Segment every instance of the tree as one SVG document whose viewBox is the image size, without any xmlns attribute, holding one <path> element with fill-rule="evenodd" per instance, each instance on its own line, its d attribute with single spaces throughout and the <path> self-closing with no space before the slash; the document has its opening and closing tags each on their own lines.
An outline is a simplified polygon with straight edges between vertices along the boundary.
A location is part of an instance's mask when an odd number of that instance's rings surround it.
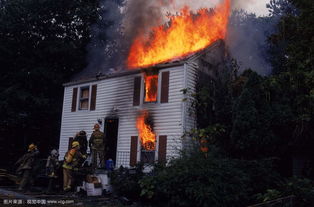
<svg viewBox="0 0 314 207">
<path fill-rule="evenodd" d="M 310 153 L 312 147 L 314 147 L 314 133 L 313 129 L 314 123 L 313 119 L 314 111 L 314 53 L 314 42 L 313 38 L 314 34 L 313 24 L 314 12 L 314 2 L 309 0 L 290 0 L 283 2 L 289 3 L 295 9 L 290 9 L 281 19 L 278 25 L 278 32 L 274 34 L 269 38 L 273 46 L 272 55 L 273 63 L 276 74 L 273 78 L 273 82 L 278 83 L 285 96 L 280 95 L 284 99 L 288 100 L 287 103 L 293 116 L 290 120 L 289 126 L 294 130 L 290 135 L 292 141 L 291 143 L 294 147 L 294 153 L 299 154 Z M 279 8 L 288 8 L 283 4 L 279 4 Z M 282 51 L 279 53 L 275 52 L 277 51 Z"/>
<path fill-rule="evenodd" d="M 0 62 L 1 66 L 0 77 L 0 111 L 2 119 L 0 121 L 1 146 L 2 158 L 13 161 L 15 157 L 25 150 L 26 145 L 34 142 L 38 144 L 42 152 L 48 152 L 49 148 L 57 146 L 59 134 L 63 92 L 62 83 L 68 81 L 71 75 L 81 70 L 85 67 L 86 46 L 90 40 L 90 27 L 96 21 L 98 0 L 90 0 L 67 1 L 59 0 L 32 0 L 28 1 L 18 0 L 3 0 L 0 5 Z"/>
<path fill-rule="evenodd" d="M 233 114 L 233 121 L 232 130 L 230 134 L 231 142 L 233 153 L 234 156 L 248 159 L 255 159 L 273 156 L 274 154 L 277 139 L 274 135 L 271 128 L 273 116 L 272 115 L 272 109 L 266 92 L 263 86 L 264 78 L 251 71 L 246 71 L 245 75 L 248 77 L 241 94 L 237 99 L 234 105 Z"/>
</svg>

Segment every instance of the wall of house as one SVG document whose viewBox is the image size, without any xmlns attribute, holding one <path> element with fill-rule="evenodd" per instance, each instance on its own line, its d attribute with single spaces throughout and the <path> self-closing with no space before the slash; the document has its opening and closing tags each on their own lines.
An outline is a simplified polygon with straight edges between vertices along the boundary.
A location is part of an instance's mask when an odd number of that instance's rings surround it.
<svg viewBox="0 0 314 207">
<path fill-rule="evenodd" d="M 185 104 L 182 100 L 184 97 L 181 91 L 185 86 L 184 75 L 186 72 L 183 65 L 169 68 L 160 69 L 159 78 L 159 86 L 161 81 L 160 72 L 170 71 L 169 84 L 169 99 L 168 103 L 160 103 L 160 86 L 158 89 L 158 103 L 153 103 L 143 104 L 143 81 L 141 85 L 141 102 L 140 106 L 133 106 L 134 78 L 142 74 L 136 74 L 124 76 L 105 79 L 88 83 L 66 86 L 64 90 L 64 99 L 59 149 L 60 153 L 60 159 L 63 159 L 68 147 L 69 137 L 74 137 L 76 132 L 83 130 L 87 131 L 88 139 L 92 132 L 93 125 L 100 119 L 113 116 L 119 118 L 119 126 L 117 148 L 117 166 L 122 165 L 128 167 L 130 160 L 130 154 L 131 136 L 138 136 L 136 125 L 136 117 L 140 110 L 147 108 L 152 115 L 154 122 L 154 129 L 157 135 L 157 142 L 156 146 L 158 146 L 158 137 L 162 135 L 167 135 L 167 159 L 178 156 L 179 151 L 182 147 L 183 120 Z M 71 113 L 72 98 L 73 88 L 78 88 L 97 84 L 97 89 L 96 110 L 92 111 L 88 110 L 77 110 Z M 140 145 L 138 142 L 138 153 L 137 160 L 140 161 Z"/>
<path fill-rule="evenodd" d="M 195 102 L 193 95 L 197 92 L 197 87 L 207 86 L 211 84 L 215 84 L 215 82 L 219 74 L 219 72 L 223 70 L 225 66 L 225 58 L 226 60 L 225 47 L 224 42 L 219 40 L 199 54 L 192 57 L 186 62 L 185 67 L 185 87 L 187 90 L 187 94 L 185 95 L 184 112 L 184 128 L 185 134 L 188 134 L 191 130 L 200 126 L 199 120 L 197 118 L 197 113 L 195 108 L 193 102 Z M 183 140 L 183 144 L 186 149 L 190 149 L 193 145 L 193 141 L 190 136 L 186 136 Z"/>
<path fill-rule="evenodd" d="M 192 129 L 196 128 L 196 120 L 197 122 L 196 112 L 193 104 L 194 100 L 193 94 L 195 94 L 196 90 L 196 86 L 198 79 L 198 65 L 196 61 L 188 61 L 185 65 L 185 78 L 184 82 L 185 88 L 184 109 L 183 114 L 184 112 L 183 119 L 184 125 L 183 123 L 184 128 L 183 128 L 185 136 L 183 138 L 183 147 L 187 150 L 191 148 L 192 146 L 192 140 L 189 134 L 190 133 Z"/>
</svg>

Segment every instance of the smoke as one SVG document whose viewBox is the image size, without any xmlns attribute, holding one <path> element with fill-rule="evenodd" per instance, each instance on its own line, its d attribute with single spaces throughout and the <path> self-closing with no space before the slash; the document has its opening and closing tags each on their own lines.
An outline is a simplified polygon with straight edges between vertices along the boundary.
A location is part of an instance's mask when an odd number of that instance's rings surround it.
<svg viewBox="0 0 314 207">
<path fill-rule="evenodd" d="M 100 4 L 98 10 L 98 19 L 95 25 L 92 26 L 91 31 L 91 41 L 87 47 L 88 52 L 87 59 L 88 64 L 86 68 L 78 74 L 71 78 L 74 80 L 84 79 L 94 77 L 97 75 L 101 75 L 111 73 L 121 69 L 123 65 L 117 63 L 123 62 L 125 57 L 126 52 L 121 41 L 123 40 L 122 27 L 122 23 L 124 16 L 122 10 L 124 4 L 124 0 L 103 0 Z"/>
<path fill-rule="evenodd" d="M 232 57 L 238 61 L 240 72 L 249 68 L 257 72 L 261 75 L 269 75 L 272 71 L 272 66 L 270 61 L 271 57 L 270 52 L 271 46 L 268 39 L 272 34 L 276 33 L 278 23 L 281 17 L 287 14 L 295 16 L 296 10 L 288 0 L 273 0 L 267 1 L 270 4 L 265 5 L 266 1 L 264 3 L 258 2 L 255 0 L 246 1 L 248 0 L 240 0 L 234 1 L 233 8 L 244 8 L 239 10 L 234 10 L 230 18 L 226 40 L 226 44 Z M 269 12 L 267 17 L 265 12 L 264 16 L 258 16 L 254 13 L 249 13 L 243 9 L 250 6 L 259 5 L 261 6 L 255 8 L 263 8 Z"/>
<path fill-rule="evenodd" d="M 158 25 L 162 24 L 163 20 L 163 15 L 162 8 L 170 4 L 166 1 L 160 0 L 128 0 L 125 8 L 124 15 L 125 13 L 123 24 L 125 38 L 128 40 L 132 40 L 140 33 L 148 33 L 150 28 Z M 130 43 L 132 41 L 129 41 L 129 45 Z"/>
<path fill-rule="evenodd" d="M 127 59 L 128 51 L 133 39 L 139 34 L 149 34 L 150 29 L 155 26 L 163 24 L 167 21 L 167 14 L 174 14 L 179 13 L 184 6 L 188 6 L 195 11 L 201 8 L 213 8 L 223 0 L 102 0 L 99 10 L 99 21 L 93 26 L 91 36 L 92 41 L 88 46 L 88 67 L 73 79 L 93 77 L 97 74 L 106 74 L 124 69 L 125 60 Z M 246 21 L 249 25 L 245 27 L 241 26 L 244 21 L 238 19 L 234 14 L 229 27 L 230 31 L 227 39 L 227 43 L 233 56 L 243 63 L 243 67 L 248 67 L 255 68 L 263 74 L 270 70 L 267 65 L 266 71 L 262 71 L 261 66 L 266 65 L 262 58 L 260 43 L 265 42 L 266 34 L 264 29 L 258 31 L 262 32 L 251 32 L 257 30 L 253 22 Z M 247 8 L 262 0 L 231 0 L 232 4 L 232 8 Z M 251 63 L 245 66 L 246 61 Z"/>
<path fill-rule="evenodd" d="M 256 17 L 255 14 L 250 14 L 242 10 L 238 11 L 234 11 L 230 19 L 228 29 L 228 33 L 226 39 L 226 44 L 228 48 L 232 58 L 236 59 L 240 67 L 240 73 L 244 70 L 249 68 L 257 72 L 262 75 L 268 75 L 272 72 L 272 67 L 268 59 L 269 48 L 268 37 L 275 31 L 278 20 L 278 18 L 266 17 Z"/>
</svg>

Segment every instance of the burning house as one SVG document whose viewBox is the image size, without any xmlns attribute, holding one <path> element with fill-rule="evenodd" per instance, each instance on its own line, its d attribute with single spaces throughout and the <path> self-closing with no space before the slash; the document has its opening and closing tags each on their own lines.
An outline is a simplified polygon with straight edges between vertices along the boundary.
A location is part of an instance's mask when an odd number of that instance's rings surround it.
<svg viewBox="0 0 314 207">
<path fill-rule="evenodd" d="M 150 163 L 157 161 L 165 162 L 170 159 L 178 156 L 180 151 L 189 146 L 189 138 L 181 138 L 184 133 L 196 127 L 196 116 L 191 109 L 192 101 L 184 91 L 195 92 L 197 84 L 213 81 L 218 70 L 223 66 L 226 55 L 224 41 L 230 6 L 229 0 L 226 1 L 212 13 L 205 9 L 194 15 L 188 12 L 187 8 L 183 8 L 181 16 L 170 17 L 172 24 L 166 28 L 162 27 L 153 28 L 154 36 L 147 40 L 141 35 L 134 40 L 127 60 L 127 70 L 75 80 L 65 84 L 61 131 L 59 149 L 61 157 L 65 154 L 72 139 L 77 131 L 84 130 L 91 136 L 93 123 L 99 122 L 108 140 L 108 151 L 106 159 L 112 158 L 117 166 L 134 166 L 137 162 Z"/>
</svg>

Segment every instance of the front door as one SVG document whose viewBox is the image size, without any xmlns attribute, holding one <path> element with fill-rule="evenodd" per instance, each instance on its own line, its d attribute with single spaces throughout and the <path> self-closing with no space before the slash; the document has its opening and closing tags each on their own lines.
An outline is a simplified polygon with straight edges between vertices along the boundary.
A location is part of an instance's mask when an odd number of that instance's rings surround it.
<svg viewBox="0 0 314 207">
<path fill-rule="evenodd" d="M 117 118 L 106 118 L 105 121 L 105 127 L 104 125 L 106 139 L 107 139 L 108 150 L 105 159 L 107 160 L 111 158 L 114 162 L 115 164 L 116 162 L 117 144 L 118 133 L 118 129 L 119 119 Z"/>
</svg>

